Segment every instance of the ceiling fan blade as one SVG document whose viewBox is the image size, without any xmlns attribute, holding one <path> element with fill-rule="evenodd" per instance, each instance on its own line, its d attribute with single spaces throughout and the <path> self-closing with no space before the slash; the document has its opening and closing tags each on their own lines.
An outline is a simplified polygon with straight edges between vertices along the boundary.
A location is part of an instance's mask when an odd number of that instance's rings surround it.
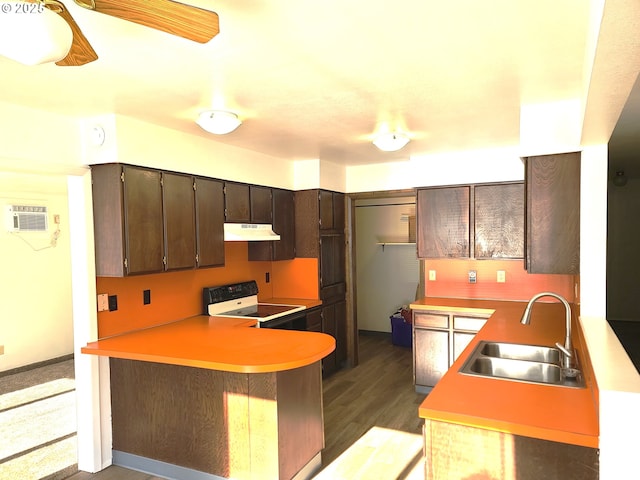
<svg viewBox="0 0 640 480">
<path fill-rule="evenodd" d="M 170 0 L 130 0 L 126 1 L 118 0 L 73 0 L 79 5 L 92 10 L 132 22 L 201 43 L 206 43 L 219 33 L 219 19 L 217 13 Z"/>
<path fill-rule="evenodd" d="M 69 25 L 72 31 L 73 37 L 72 45 L 66 57 L 56 62 L 56 65 L 63 66 L 80 66 L 99 59 L 96 53 L 65 6 L 57 0 L 45 0 L 45 6 L 61 16 Z"/>
</svg>

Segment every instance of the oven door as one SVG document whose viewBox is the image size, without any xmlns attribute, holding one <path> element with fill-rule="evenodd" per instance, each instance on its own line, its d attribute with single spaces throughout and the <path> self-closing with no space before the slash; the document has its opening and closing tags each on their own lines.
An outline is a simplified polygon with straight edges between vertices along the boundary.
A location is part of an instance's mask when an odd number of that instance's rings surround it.
<svg viewBox="0 0 640 480">
<path fill-rule="evenodd" d="M 306 312 L 303 310 L 287 315 L 281 316 L 271 320 L 259 321 L 257 326 L 260 328 L 286 329 L 289 330 L 306 330 Z"/>
</svg>

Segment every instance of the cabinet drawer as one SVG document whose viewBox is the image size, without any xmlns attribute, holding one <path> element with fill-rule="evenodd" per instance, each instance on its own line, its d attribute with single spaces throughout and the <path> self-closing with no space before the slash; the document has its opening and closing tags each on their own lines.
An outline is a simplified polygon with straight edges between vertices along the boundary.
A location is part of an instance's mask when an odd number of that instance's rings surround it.
<svg viewBox="0 0 640 480">
<path fill-rule="evenodd" d="M 414 313 L 414 326 L 424 327 L 447 328 L 449 327 L 449 316 L 447 315 L 432 314 L 422 313 Z"/>
<path fill-rule="evenodd" d="M 467 330 L 476 332 L 480 330 L 487 320 L 486 318 L 456 316 L 453 317 L 453 326 L 455 330 Z"/>
</svg>

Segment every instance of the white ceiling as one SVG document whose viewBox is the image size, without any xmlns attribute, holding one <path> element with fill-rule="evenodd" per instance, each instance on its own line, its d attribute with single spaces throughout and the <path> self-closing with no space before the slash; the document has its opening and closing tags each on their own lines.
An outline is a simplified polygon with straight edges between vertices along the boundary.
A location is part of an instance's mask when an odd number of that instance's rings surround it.
<svg viewBox="0 0 640 480">
<path fill-rule="evenodd" d="M 0 100 L 68 115 L 89 116 L 115 113 L 197 135 L 212 137 L 194 123 L 198 112 L 213 106 L 237 111 L 245 123 L 234 132 L 214 140 L 288 159 L 319 159 L 352 165 L 383 162 L 443 151 L 510 146 L 519 144 L 520 105 L 552 102 L 570 98 L 585 98 L 584 62 L 588 48 L 589 1 L 581 0 L 493 0 L 489 2 L 462 0 L 451 2 L 428 0 L 307 0 L 254 0 L 236 1 L 188 0 L 192 4 L 218 12 L 221 34 L 203 45 L 78 7 L 69 0 L 64 2 L 100 58 L 82 67 L 59 67 L 52 64 L 28 67 L 0 57 Z M 380 153 L 371 143 L 374 133 L 390 127 L 408 131 L 413 141 L 398 153 Z"/>
</svg>

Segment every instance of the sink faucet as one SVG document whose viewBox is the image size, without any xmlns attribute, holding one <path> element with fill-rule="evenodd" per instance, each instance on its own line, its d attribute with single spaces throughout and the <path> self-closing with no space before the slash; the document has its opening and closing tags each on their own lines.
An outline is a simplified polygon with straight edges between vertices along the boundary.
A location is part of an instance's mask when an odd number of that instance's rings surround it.
<svg viewBox="0 0 640 480">
<path fill-rule="evenodd" d="M 566 299 L 560 295 L 550 292 L 541 292 L 531 298 L 526 307 L 521 320 L 521 324 L 526 325 L 530 323 L 531 310 L 535 301 L 541 298 L 541 297 L 550 296 L 559 300 L 565 307 L 566 332 L 564 344 L 556 343 L 556 345 L 563 353 L 563 368 L 568 369 L 572 369 L 572 361 L 573 353 L 571 337 L 571 311 L 570 306 Z"/>
</svg>

